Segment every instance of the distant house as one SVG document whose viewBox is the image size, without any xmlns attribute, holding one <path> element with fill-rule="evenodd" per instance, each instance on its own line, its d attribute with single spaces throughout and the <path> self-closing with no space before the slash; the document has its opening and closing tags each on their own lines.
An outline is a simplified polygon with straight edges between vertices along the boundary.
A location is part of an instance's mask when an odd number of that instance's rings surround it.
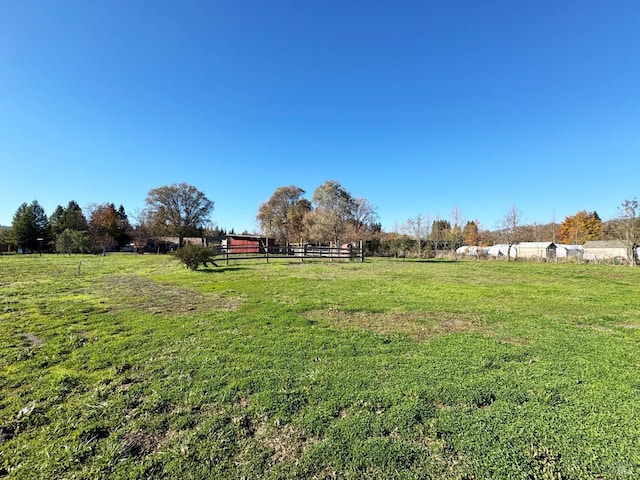
<svg viewBox="0 0 640 480">
<path fill-rule="evenodd" d="M 601 261 L 607 262 L 612 261 L 616 261 L 627 262 L 628 258 L 628 253 L 627 246 L 624 242 L 617 240 L 609 240 L 605 241 L 587 241 L 583 246 L 583 260 L 592 261 L 596 262 Z"/>
<path fill-rule="evenodd" d="M 518 258 L 528 258 L 547 259 L 551 260 L 556 258 L 556 245 L 552 242 L 522 242 L 517 245 Z"/>
<path fill-rule="evenodd" d="M 275 243 L 273 239 L 269 239 L 265 237 L 252 235 L 227 235 L 226 239 L 222 239 L 222 250 L 231 253 L 240 253 L 263 254 L 273 250 L 275 247 Z"/>
</svg>

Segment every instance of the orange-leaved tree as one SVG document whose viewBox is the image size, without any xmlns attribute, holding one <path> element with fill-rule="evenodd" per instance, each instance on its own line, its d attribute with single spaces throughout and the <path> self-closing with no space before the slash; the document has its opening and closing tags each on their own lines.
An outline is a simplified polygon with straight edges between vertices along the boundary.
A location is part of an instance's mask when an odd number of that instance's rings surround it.
<svg viewBox="0 0 640 480">
<path fill-rule="evenodd" d="M 566 217 L 559 228 L 558 235 L 559 243 L 580 245 L 589 240 L 596 240 L 601 237 L 602 229 L 602 222 L 596 211 L 589 213 L 584 210 L 578 212 L 572 216 Z"/>
</svg>

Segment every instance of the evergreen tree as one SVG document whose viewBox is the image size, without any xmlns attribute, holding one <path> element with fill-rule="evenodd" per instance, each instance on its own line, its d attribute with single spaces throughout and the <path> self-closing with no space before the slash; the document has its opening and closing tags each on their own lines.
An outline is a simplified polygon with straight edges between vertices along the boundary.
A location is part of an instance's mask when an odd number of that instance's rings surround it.
<svg viewBox="0 0 640 480">
<path fill-rule="evenodd" d="M 17 210 L 14 215 L 12 225 L 12 234 L 17 246 L 25 251 L 35 251 L 42 248 L 42 246 L 47 244 L 48 240 L 48 219 L 43 209 L 35 199 L 30 205 L 23 203 Z"/>
<path fill-rule="evenodd" d="M 72 200 L 68 204 L 64 212 L 63 221 L 64 229 L 69 229 L 77 231 L 84 232 L 88 231 L 89 227 L 87 220 L 78 203 Z"/>
<path fill-rule="evenodd" d="M 50 233 L 52 238 L 56 239 L 66 228 L 64 224 L 64 214 L 65 210 L 62 206 L 58 205 L 54 211 L 49 217 L 49 221 Z"/>
<path fill-rule="evenodd" d="M 123 205 L 120 205 L 117 211 L 117 215 L 119 220 L 119 228 L 118 233 L 116 237 L 116 242 L 120 248 L 121 248 L 131 241 L 132 237 L 132 233 L 133 229 L 129 221 Z"/>
</svg>

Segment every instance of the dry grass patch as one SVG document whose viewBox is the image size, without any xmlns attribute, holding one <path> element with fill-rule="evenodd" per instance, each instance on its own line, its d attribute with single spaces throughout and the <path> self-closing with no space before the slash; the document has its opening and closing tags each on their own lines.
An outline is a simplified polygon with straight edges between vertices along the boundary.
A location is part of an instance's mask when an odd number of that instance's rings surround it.
<svg viewBox="0 0 640 480">
<path fill-rule="evenodd" d="M 32 333 L 26 332 L 21 335 L 29 344 L 29 346 L 33 347 L 37 347 L 43 345 L 44 341 L 40 338 Z"/>
<path fill-rule="evenodd" d="M 161 315 L 182 316 L 214 310 L 234 311 L 237 307 L 237 299 L 227 298 L 221 295 L 207 294 L 166 284 L 161 284 L 140 276 L 132 275 L 109 275 L 101 278 L 96 285 L 91 288 L 92 294 L 107 298 L 110 309 L 125 310 L 135 310 L 140 312 Z"/>
<path fill-rule="evenodd" d="M 619 324 L 618 326 L 623 328 L 634 329 L 640 329 L 640 324 Z"/>
<path fill-rule="evenodd" d="M 308 437 L 302 430 L 291 425 L 285 425 L 281 428 L 259 428 L 256 432 L 256 439 L 262 444 L 273 451 L 271 458 L 272 465 L 284 462 L 291 464 L 298 464 L 304 453 L 316 440 Z"/>
<path fill-rule="evenodd" d="M 477 317 L 468 314 L 441 312 L 381 312 L 343 311 L 336 309 L 316 310 L 306 312 L 304 316 L 310 320 L 321 321 L 328 321 L 335 327 L 348 329 L 353 328 L 368 330 L 381 334 L 388 334 L 399 333 L 408 335 L 416 340 L 424 340 L 442 334 L 470 331 L 480 331 L 484 327 Z"/>
</svg>

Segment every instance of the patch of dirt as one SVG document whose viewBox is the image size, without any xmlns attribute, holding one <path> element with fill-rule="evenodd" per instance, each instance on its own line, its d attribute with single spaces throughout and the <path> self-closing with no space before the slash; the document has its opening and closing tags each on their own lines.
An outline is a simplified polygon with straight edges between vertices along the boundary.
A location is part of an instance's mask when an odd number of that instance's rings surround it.
<svg viewBox="0 0 640 480">
<path fill-rule="evenodd" d="M 176 432 L 169 430 L 163 434 L 140 431 L 132 431 L 124 435 L 122 441 L 127 450 L 134 456 L 141 457 L 154 453 L 162 449 L 163 446 L 167 444 L 176 436 Z"/>
<path fill-rule="evenodd" d="M 471 331 L 478 331 L 483 328 L 481 322 L 475 317 L 471 315 L 436 312 L 364 312 L 360 311 L 352 312 L 347 312 L 335 309 L 307 311 L 304 315 L 306 319 L 318 321 L 328 321 L 334 326 L 341 328 L 360 328 L 382 334 L 402 333 L 418 340 L 425 340 L 434 336 L 442 334 Z"/>
<path fill-rule="evenodd" d="M 237 307 L 238 299 L 209 293 L 205 294 L 197 291 L 180 288 L 172 285 L 158 283 L 143 277 L 132 275 L 110 275 L 101 278 L 97 285 L 93 286 L 91 293 L 108 299 L 105 306 L 111 310 L 126 310 L 130 309 L 152 314 L 177 316 L 216 310 L 234 311 Z"/>
</svg>

